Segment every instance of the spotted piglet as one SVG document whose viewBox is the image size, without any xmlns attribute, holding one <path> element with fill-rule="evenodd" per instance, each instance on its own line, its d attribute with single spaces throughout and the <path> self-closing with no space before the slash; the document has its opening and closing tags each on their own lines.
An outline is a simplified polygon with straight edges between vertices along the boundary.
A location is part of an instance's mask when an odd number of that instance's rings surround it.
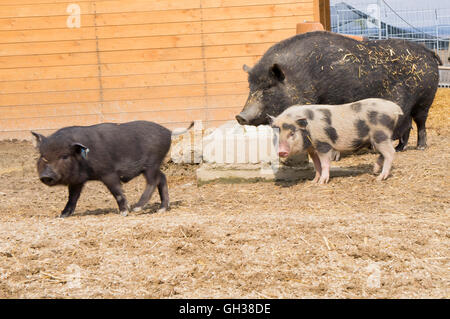
<svg viewBox="0 0 450 319">
<path fill-rule="evenodd" d="M 392 135 L 399 118 L 403 114 L 401 108 L 396 104 L 387 100 L 376 98 L 370 98 L 351 103 L 339 105 L 295 105 L 290 107 L 277 117 L 272 117 L 272 127 L 280 129 L 279 146 L 278 153 L 280 157 L 286 157 L 293 153 L 308 152 L 313 161 L 316 172 L 314 182 L 327 183 L 329 179 L 329 167 L 334 151 L 352 151 L 371 144 L 381 154 L 374 166 L 374 173 L 378 173 L 382 169 L 381 173 L 376 180 L 383 180 L 388 178 L 395 152 L 392 143 Z"/>
</svg>

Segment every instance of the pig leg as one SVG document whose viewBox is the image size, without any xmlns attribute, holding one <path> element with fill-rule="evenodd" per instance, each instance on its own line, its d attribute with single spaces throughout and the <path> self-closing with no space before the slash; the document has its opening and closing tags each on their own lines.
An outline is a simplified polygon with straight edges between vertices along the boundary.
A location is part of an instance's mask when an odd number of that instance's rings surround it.
<svg viewBox="0 0 450 319">
<path fill-rule="evenodd" d="M 379 144 L 374 144 L 374 145 L 378 151 L 382 154 L 379 158 L 377 162 L 377 165 L 380 161 L 380 157 L 384 159 L 381 173 L 377 178 L 378 182 L 387 178 L 390 172 L 391 167 L 395 152 L 395 149 L 394 149 L 390 140 L 389 140 Z"/>
<path fill-rule="evenodd" d="M 80 196 L 84 184 L 77 184 L 73 185 L 69 185 L 68 187 L 69 193 L 69 198 L 67 203 L 65 207 L 61 213 L 60 217 L 63 218 L 70 216 L 74 211 L 76 207 L 77 202 Z"/>
<path fill-rule="evenodd" d="M 114 197 L 119 207 L 120 214 L 123 216 L 127 216 L 129 209 L 127 201 L 122 189 L 119 177 L 116 175 L 111 174 L 107 176 L 102 180 Z"/>
<path fill-rule="evenodd" d="M 312 160 L 314 165 L 315 171 L 315 177 L 312 182 L 315 183 L 316 183 L 319 181 L 322 171 L 320 160 L 317 154 L 313 148 L 309 148 L 308 151 L 308 153 Z"/>
<path fill-rule="evenodd" d="M 404 118 L 402 122 L 399 126 L 398 130 L 400 133 L 399 139 L 399 143 L 396 147 L 395 149 L 397 152 L 402 151 L 405 149 L 409 139 L 412 122 L 412 118 L 409 116 L 405 118 Z"/>
<path fill-rule="evenodd" d="M 338 151 L 333 150 L 332 159 L 334 161 L 340 161 L 340 152 Z"/>
<path fill-rule="evenodd" d="M 424 150 L 427 146 L 427 137 L 425 125 L 425 120 L 427 119 L 423 120 L 422 119 L 417 121 L 416 121 L 418 132 L 418 136 L 417 149 L 422 150 Z"/>
<path fill-rule="evenodd" d="M 160 171 L 153 168 L 149 168 L 151 169 L 147 169 L 144 173 L 147 183 L 146 187 L 138 202 L 135 206 L 133 210 L 134 212 L 141 211 L 141 210 L 150 199 L 157 185 L 159 184 L 161 177 L 159 173 Z"/>
<path fill-rule="evenodd" d="M 427 118 L 428 112 L 421 112 L 423 113 L 416 117 L 415 116 L 414 120 L 417 126 L 418 133 L 417 138 L 417 149 L 422 150 L 424 150 L 427 146 L 427 139 L 426 128 L 425 123 Z"/>
<path fill-rule="evenodd" d="M 168 208 L 169 210 L 169 197 L 167 180 L 165 174 L 160 171 L 159 170 L 160 176 L 160 180 L 158 184 L 158 189 L 161 201 L 161 205 L 158 211 L 159 212 L 165 212 Z"/>
<path fill-rule="evenodd" d="M 330 164 L 332 156 L 333 155 L 332 150 L 331 150 L 326 153 L 322 153 L 318 152 L 318 156 L 320 160 L 321 168 L 321 174 L 320 178 L 318 182 L 320 184 L 328 183 L 329 179 L 329 174 Z"/>
<path fill-rule="evenodd" d="M 410 136 L 410 132 L 411 128 L 408 128 L 405 132 L 401 137 L 398 144 L 395 149 L 397 152 L 402 151 L 404 151 L 408 142 Z"/>
<path fill-rule="evenodd" d="M 426 127 L 425 125 L 430 107 L 432 104 L 435 95 L 428 95 L 427 97 L 421 100 L 413 107 L 412 111 L 412 115 L 413 119 L 417 126 L 417 149 L 422 150 L 427 147 L 427 140 Z"/>
<path fill-rule="evenodd" d="M 382 155 L 380 155 L 377 160 L 375 164 L 374 165 L 373 172 L 374 174 L 378 174 L 381 170 L 384 160 L 384 156 Z"/>
</svg>

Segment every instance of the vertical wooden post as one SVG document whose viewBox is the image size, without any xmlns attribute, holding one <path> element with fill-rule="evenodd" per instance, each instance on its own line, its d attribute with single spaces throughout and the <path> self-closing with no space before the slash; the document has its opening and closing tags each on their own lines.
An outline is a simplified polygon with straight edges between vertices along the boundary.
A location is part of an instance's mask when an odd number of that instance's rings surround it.
<svg viewBox="0 0 450 319">
<path fill-rule="evenodd" d="M 330 10 L 330 4 L 329 0 L 313 0 L 314 12 L 314 21 L 316 22 L 320 22 L 323 26 L 325 30 L 330 31 L 331 31 Z"/>
</svg>

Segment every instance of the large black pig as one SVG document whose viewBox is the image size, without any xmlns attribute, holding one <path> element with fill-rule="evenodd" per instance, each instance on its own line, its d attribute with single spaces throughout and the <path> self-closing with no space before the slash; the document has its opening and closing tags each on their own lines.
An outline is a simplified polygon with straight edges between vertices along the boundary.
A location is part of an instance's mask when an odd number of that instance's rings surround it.
<svg viewBox="0 0 450 319">
<path fill-rule="evenodd" d="M 127 182 L 142 173 L 146 179 L 147 185 L 134 210 L 138 211 L 147 203 L 157 186 L 161 200 L 160 211 L 165 211 L 169 206 L 168 187 L 166 177 L 160 170 L 160 166 L 171 145 L 171 131 L 156 123 L 144 121 L 136 121 L 122 124 L 106 123 L 84 127 L 80 126 L 64 127 L 48 137 L 32 132 L 36 140 L 40 156 L 37 163 L 37 167 L 40 180 L 48 186 L 61 185 L 68 185 L 69 198 L 65 207 L 61 213 L 61 217 L 67 217 L 73 213 L 84 185 L 88 180 L 98 180 L 103 182 L 116 199 L 121 214 L 126 216 L 129 211 L 129 207 L 121 186 L 122 182 Z"/>
<path fill-rule="evenodd" d="M 318 31 L 294 36 L 276 44 L 267 51 L 253 68 L 244 65 L 244 69 L 248 74 L 250 92 L 243 110 L 235 117 L 240 124 L 252 125 L 269 124 L 267 115 L 276 116 L 280 114 L 288 107 L 295 104 L 343 104 L 369 98 L 383 98 L 399 104 L 404 114 L 395 128 L 393 140 L 400 139 L 396 151 L 403 150 L 407 144 L 413 118 L 419 131 L 417 146 L 420 150 L 426 147 L 426 135 L 425 122 L 436 92 L 439 78 L 438 67 L 442 62 L 436 54 L 422 45 L 404 40 L 396 39 L 369 41 L 359 41 L 334 33 Z"/>
</svg>

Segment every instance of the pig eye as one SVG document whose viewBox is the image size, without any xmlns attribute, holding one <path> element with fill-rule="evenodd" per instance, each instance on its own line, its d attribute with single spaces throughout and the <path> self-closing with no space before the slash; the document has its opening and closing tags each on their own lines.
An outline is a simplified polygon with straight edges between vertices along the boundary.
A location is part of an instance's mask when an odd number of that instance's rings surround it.
<svg viewBox="0 0 450 319">
<path fill-rule="evenodd" d="M 288 137 L 292 137 L 296 134 L 295 133 L 294 131 L 290 131 L 290 134 L 289 132 Z"/>
<path fill-rule="evenodd" d="M 65 160 L 69 158 L 69 155 L 63 155 L 62 154 L 61 159 Z"/>
</svg>

